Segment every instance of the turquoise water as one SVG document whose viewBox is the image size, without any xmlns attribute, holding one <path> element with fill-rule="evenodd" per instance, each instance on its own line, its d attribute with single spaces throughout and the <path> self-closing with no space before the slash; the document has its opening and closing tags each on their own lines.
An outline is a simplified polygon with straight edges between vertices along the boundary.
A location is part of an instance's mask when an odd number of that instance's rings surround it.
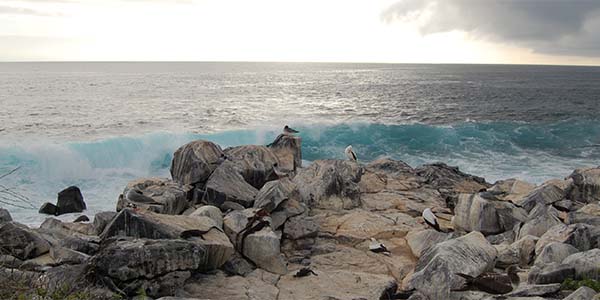
<svg viewBox="0 0 600 300">
<path fill-rule="evenodd" d="M 514 177 L 536 183 L 540 183 L 548 179 L 566 177 L 574 168 L 597 165 L 600 158 L 600 124 L 594 121 L 579 120 L 532 124 L 514 122 L 460 123 L 452 125 L 428 125 L 420 124 L 390 125 L 359 123 L 327 126 L 298 126 L 303 142 L 303 157 L 307 164 L 316 159 L 344 158 L 343 149 L 351 143 L 360 160 L 365 162 L 382 157 L 390 157 L 403 160 L 414 166 L 430 162 L 440 161 L 459 166 L 464 171 L 485 177 L 489 181 Z M 173 152 L 182 144 L 197 139 L 208 139 L 225 147 L 246 144 L 267 144 L 278 134 L 274 129 L 226 131 L 207 135 L 160 132 L 135 136 L 125 136 L 90 141 L 61 143 L 39 140 L 22 143 L 3 141 L 0 147 L 0 166 L 6 171 L 14 167 L 22 166 L 16 173 L 2 180 L 5 186 L 18 187 L 17 191 L 29 197 L 36 207 L 47 201 L 54 201 L 58 191 L 69 185 L 78 185 L 82 190 L 91 213 L 114 209 L 117 197 L 129 180 L 144 176 L 169 176 L 169 167 Z M 29 224 L 37 224 L 44 219 L 33 210 L 10 208 L 15 218 Z"/>
</svg>

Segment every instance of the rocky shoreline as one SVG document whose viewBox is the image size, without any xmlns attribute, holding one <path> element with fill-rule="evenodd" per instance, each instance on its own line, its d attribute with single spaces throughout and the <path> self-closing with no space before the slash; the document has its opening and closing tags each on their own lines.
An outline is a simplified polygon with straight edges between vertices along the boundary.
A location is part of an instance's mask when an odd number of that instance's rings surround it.
<svg viewBox="0 0 600 300">
<path fill-rule="evenodd" d="M 0 209 L 0 299 L 430 299 L 594 299 L 600 297 L 591 287 L 565 288 L 565 280 L 600 281 L 600 167 L 576 170 L 567 178 L 548 181 L 538 186 L 512 179 L 491 183 L 441 163 L 412 167 L 401 161 L 382 159 L 367 163 L 336 160 L 318 160 L 303 168 L 300 137 L 282 135 L 268 146 L 248 145 L 224 149 L 209 141 L 195 141 L 182 146 L 175 152 L 171 167 L 171 179 L 143 178 L 130 182 L 117 200 L 116 211 L 98 213 L 91 222 L 63 222 L 50 217 L 38 228 L 32 229 L 13 221 L 7 211 Z M 465 279 L 455 273 L 476 277 L 486 272 L 502 273 L 511 265 L 521 266 L 520 284 L 504 296 L 494 295 L 472 288 L 465 290 Z M 428 226 L 420 215 L 428 207 L 436 216 L 440 226 L 439 232 Z M 386 252 L 371 251 L 372 241 L 384 244 Z M 56 207 L 46 205 L 51 213 L 61 209 L 60 200 Z"/>
</svg>

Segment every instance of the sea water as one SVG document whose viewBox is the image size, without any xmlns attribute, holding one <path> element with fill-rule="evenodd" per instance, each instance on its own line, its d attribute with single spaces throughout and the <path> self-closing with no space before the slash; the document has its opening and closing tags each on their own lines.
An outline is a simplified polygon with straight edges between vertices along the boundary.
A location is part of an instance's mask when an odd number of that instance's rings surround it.
<svg viewBox="0 0 600 300">
<path fill-rule="evenodd" d="M 301 131 L 304 163 L 323 158 L 344 158 L 343 149 L 351 143 L 360 161 L 365 162 L 382 157 L 400 159 L 414 166 L 437 161 L 459 166 L 462 171 L 485 177 L 489 182 L 512 177 L 538 184 L 548 179 L 567 177 L 574 168 L 600 165 L 600 68 L 590 67 L 479 65 L 335 64 L 277 63 L 0 63 L 0 175 L 20 166 L 14 173 L 0 180 L 0 190 L 7 188 L 26 196 L 35 208 L 46 202 L 55 202 L 57 192 L 70 185 L 79 185 L 88 205 L 88 215 L 105 210 L 114 210 L 118 196 L 129 180 L 145 176 L 169 177 L 169 168 L 174 150 L 185 143 L 198 138 L 212 140 L 224 147 L 246 144 L 268 144 L 286 124 Z M 0 206 L 8 209 L 16 220 L 32 225 L 39 224 L 46 216 L 37 214 L 37 209 L 18 208 L 0 202 Z M 76 215 L 61 216 L 68 221 Z"/>
</svg>

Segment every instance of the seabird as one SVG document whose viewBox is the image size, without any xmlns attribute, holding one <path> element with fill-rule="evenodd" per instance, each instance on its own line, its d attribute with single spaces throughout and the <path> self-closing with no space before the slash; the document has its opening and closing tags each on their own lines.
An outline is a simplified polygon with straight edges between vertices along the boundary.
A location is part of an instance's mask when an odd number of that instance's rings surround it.
<svg viewBox="0 0 600 300">
<path fill-rule="evenodd" d="M 304 267 L 297 271 L 293 276 L 294 277 L 304 277 L 308 276 L 312 274 L 316 276 L 319 276 L 314 271 L 307 267 Z"/>
<path fill-rule="evenodd" d="M 357 157 L 353 150 L 352 145 L 350 145 L 345 149 L 345 153 L 349 160 L 353 161 L 357 161 Z"/>
<path fill-rule="evenodd" d="M 283 134 L 286 135 L 292 135 L 296 133 L 298 133 L 300 132 L 296 130 L 291 128 L 287 125 L 286 124 L 283 130 Z"/>
<path fill-rule="evenodd" d="M 483 273 L 475 277 L 466 274 L 458 273 L 455 274 L 466 279 L 467 287 L 472 286 L 482 291 L 494 294 L 504 294 L 512 291 L 520 284 L 520 279 L 517 273 L 522 270 L 516 265 L 511 265 L 506 270 L 507 274 L 491 273 Z"/>
<path fill-rule="evenodd" d="M 389 256 L 390 252 L 383 243 L 378 242 L 378 241 L 373 238 L 371 238 L 371 242 L 369 246 L 369 250 L 376 253 L 382 253 Z"/>
<path fill-rule="evenodd" d="M 437 231 L 442 232 L 442 231 L 438 222 L 437 218 L 433 213 L 430 208 L 427 208 L 423 211 L 422 216 L 423 218 L 426 223 Z"/>
</svg>

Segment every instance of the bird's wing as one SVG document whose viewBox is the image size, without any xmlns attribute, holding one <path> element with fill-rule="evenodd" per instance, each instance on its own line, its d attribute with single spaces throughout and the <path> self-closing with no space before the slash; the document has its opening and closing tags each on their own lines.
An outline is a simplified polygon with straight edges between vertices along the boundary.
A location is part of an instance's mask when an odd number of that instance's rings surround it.
<svg viewBox="0 0 600 300">
<path fill-rule="evenodd" d="M 357 158 L 354 152 L 355 151 L 350 151 L 351 157 L 352 155 L 353 160 L 357 161 Z"/>
</svg>

